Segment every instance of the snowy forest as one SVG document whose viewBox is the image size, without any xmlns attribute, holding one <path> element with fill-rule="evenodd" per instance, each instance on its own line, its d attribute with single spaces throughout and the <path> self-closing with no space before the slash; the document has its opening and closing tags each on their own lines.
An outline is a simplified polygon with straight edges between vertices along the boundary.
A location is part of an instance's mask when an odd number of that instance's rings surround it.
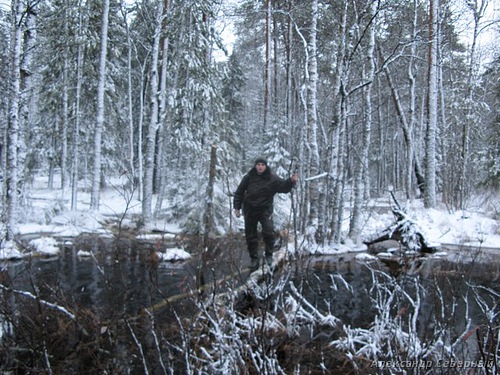
<svg viewBox="0 0 500 375">
<path fill-rule="evenodd" d="M 218 148 L 212 215 L 215 230 L 229 227 L 229 196 L 255 157 L 264 154 L 278 174 L 283 176 L 297 169 L 302 181 L 297 193 L 298 229 L 308 228 L 317 240 L 341 241 L 344 236 L 355 238 L 360 235 L 363 204 L 370 198 L 386 194 L 389 185 L 409 199 L 421 196 L 427 208 L 443 203 L 451 210 L 467 208 L 470 196 L 479 190 L 499 189 L 498 45 L 480 43 L 482 34 L 499 30 L 489 12 L 494 5 L 485 0 L 468 2 L 430 1 L 243 1 L 236 3 L 221 1 L 18 1 L 1 10 L 2 93 L 1 112 L 2 216 L 7 238 L 12 238 L 35 175 L 47 175 L 49 187 L 63 190 L 72 210 L 78 210 L 78 189 L 91 191 L 91 210 L 100 207 L 100 192 L 112 176 L 125 175 L 141 201 L 143 221 L 168 213 L 191 232 L 202 232 L 212 144 Z M 227 37 L 223 38 L 224 22 L 232 24 L 230 53 L 227 49 Z M 341 233 L 346 208 L 350 210 L 348 233 Z"/>
<path fill-rule="evenodd" d="M 498 3 L 489 0 L 5 0 L 0 1 L 0 83 L 1 244 L 17 240 L 22 223 L 48 223 L 61 211 L 97 213 L 106 203 L 102 192 L 114 188 L 122 197 L 122 210 L 133 212 L 137 228 L 160 219 L 178 225 L 186 236 L 199 236 L 203 245 L 241 229 L 232 212 L 232 194 L 257 157 L 265 157 L 275 174 L 285 178 L 296 172 L 300 179 L 290 196 L 276 198 L 276 229 L 286 229 L 314 248 L 344 243 L 363 244 L 368 201 L 398 197 L 400 202 L 420 201 L 424 208 L 464 213 L 478 197 L 499 217 L 500 157 L 500 64 Z M 270 288 L 253 292 L 261 310 L 253 316 L 242 315 L 231 292 L 204 302 L 190 298 L 188 311 L 197 311 L 198 318 L 188 322 L 172 311 L 168 334 L 161 330 L 153 308 L 137 318 L 124 313 L 107 321 L 88 310 L 79 313 L 58 293 L 39 294 L 10 288 L 0 267 L 0 302 L 13 301 L 15 295 L 27 298 L 28 311 L 34 307 L 55 318 L 42 324 L 41 343 L 27 345 L 29 332 L 39 326 L 28 313 L 24 326 L 9 306 L 0 311 L 1 332 L 16 344 L 0 346 L 5 359 L 0 365 L 21 368 L 13 358 L 29 358 L 11 348 L 25 345 L 41 355 L 26 360 L 25 369 L 44 369 L 45 373 L 63 373 L 71 358 L 74 373 L 86 373 L 86 362 L 109 370 L 103 373 L 297 374 L 436 373 L 426 366 L 444 360 L 472 358 L 466 339 L 477 334 L 478 358 L 487 361 L 494 352 L 494 367 L 498 366 L 498 291 L 467 283 L 467 293 L 488 323 L 475 326 L 467 318 L 473 302 L 448 309 L 449 280 L 431 285 L 420 279 L 403 280 L 370 265 L 364 277 L 373 284 L 362 293 L 370 294 L 372 322 L 361 330 L 342 323 L 319 290 L 312 304 L 288 273 Z M 32 189 L 41 178 L 55 195 L 49 212 L 36 212 Z M 331 290 L 353 293 L 353 281 L 339 274 L 328 278 Z M 80 363 L 75 360 L 83 352 L 71 352 L 63 362 L 55 353 L 76 340 L 89 356 Z M 423 371 L 407 372 L 404 360 L 423 365 Z M 387 359 L 399 359 L 394 371 L 381 372 Z M 439 317 L 437 324 L 425 311 L 430 305 Z M 117 334 L 131 336 L 132 344 L 121 344 Z M 141 209 L 133 211 L 131 201 L 138 201 Z M 87 205 L 80 198 L 84 193 L 91 196 Z M 64 330 L 74 323 L 74 333 Z M 423 313 L 427 331 L 420 324 Z"/>
</svg>

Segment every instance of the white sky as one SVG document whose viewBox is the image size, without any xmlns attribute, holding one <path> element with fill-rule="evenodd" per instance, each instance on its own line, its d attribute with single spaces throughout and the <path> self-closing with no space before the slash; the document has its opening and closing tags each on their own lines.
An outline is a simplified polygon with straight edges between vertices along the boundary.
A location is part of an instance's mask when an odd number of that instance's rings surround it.
<svg viewBox="0 0 500 375">
<path fill-rule="evenodd" d="M 452 2 L 452 9 L 455 13 L 457 20 L 455 23 L 456 32 L 466 40 L 472 36 L 473 26 L 473 22 L 471 10 L 467 8 L 463 2 Z M 489 0 L 484 17 L 481 21 L 481 25 L 483 26 L 495 20 L 500 23 L 500 3 L 497 4 L 495 0 Z M 483 45 L 490 43 L 494 40 L 495 32 L 495 26 L 490 25 L 489 27 L 481 32 L 479 36 L 479 43 Z"/>
</svg>

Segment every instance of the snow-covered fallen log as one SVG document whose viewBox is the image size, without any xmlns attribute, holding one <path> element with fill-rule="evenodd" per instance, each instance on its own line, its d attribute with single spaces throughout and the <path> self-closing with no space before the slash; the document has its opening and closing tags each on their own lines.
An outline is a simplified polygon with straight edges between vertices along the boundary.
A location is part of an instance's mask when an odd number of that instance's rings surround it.
<svg viewBox="0 0 500 375">
<path fill-rule="evenodd" d="M 410 218 L 406 211 L 402 208 L 392 192 L 391 192 L 394 202 L 394 204 L 391 209 L 396 218 L 395 222 L 372 238 L 367 239 L 363 242 L 368 246 L 388 240 L 394 240 L 399 242 L 403 246 L 409 250 L 413 251 L 432 252 L 436 251 L 439 245 L 428 240 L 426 236 L 416 221 Z"/>
</svg>

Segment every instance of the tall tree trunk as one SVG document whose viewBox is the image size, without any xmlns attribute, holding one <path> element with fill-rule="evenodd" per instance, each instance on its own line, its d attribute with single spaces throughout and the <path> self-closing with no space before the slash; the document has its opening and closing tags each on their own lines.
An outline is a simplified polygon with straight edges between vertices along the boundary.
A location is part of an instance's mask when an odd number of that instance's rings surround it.
<svg viewBox="0 0 500 375">
<path fill-rule="evenodd" d="M 130 28 L 127 19 L 128 15 L 123 3 L 122 1 L 121 8 L 123 18 L 123 22 L 126 31 L 127 45 L 127 98 L 128 142 L 128 152 L 129 156 L 128 165 L 128 172 L 132 183 L 135 185 L 135 180 L 136 176 L 134 160 L 135 156 L 134 147 L 134 137 L 133 98 L 132 75 L 132 53 L 133 47 L 130 32 Z"/>
<path fill-rule="evenodd" d="M 347 134 L 348 108 L 347 95 L 343 89 L 340 95 L 339 125 L 336 149 L 337 149 L 336 168 L 336 177 L 334 195 L 334 200 L 332 210 L 332 224 L 331 222 L 332 239 L 334 243 L 340 243 L 342 236 L 342 226 L 344 211 L 344 203 L 345 181 L 346 175 L 345 168 L 347 156 L 346 157 L 347 141 Z"/>
<path fill-rule="evenodd" d="M 266 17 L 265 40 L 265 66 L 264 89 L 264 101 L 263 124 L 263 134 L 267 131 L 271 108 L 271 65 L 271 35 L 272 13 L 272 0 L 266 0 Z"/>
<path fill-rule="evenodd" d="M 167 174 L 168 168 L 165 153 L 165 145 L 164 143 L 167 136 L 167 129 L 166 125 L 167 115 L 167 79 L 168 57 L 169 40 L 166 35 L 163 35 L 162 40 L 162 52 L 160 81 L 159 114 L 159 126 L 157 147 L 158 147 L 157 159 L 159 164 L 157 168 L 158 172 L 158 183 L 157 181 L 158 197 L 155 212 L 157 213 L 161 210 L 163 198 L 165 193 L 167 181 Z M 165 30 L 167 26 L 166 21 L 169 10 L 169 4 L 168 0 L 164 0 L 164 18 L 163 29 Z"/>
<path fill-rule="evenodd" d="M 312 5 L 310 38 L 308 46 L 308 54 L 309 60 L 307 68 L 308 69 L 307 76 L 308 80 L 307 85 L 308 92 L 307 115 L 307 130 L 308 168 L 310 177 L 314 177 L 308 183 L 309 207 L 308 226 L 314 229 L 315 240 L 319 240 L 323 237 L 322 228 L 318 227 L 319 183 L 319 179 L 315 178 L 319 174 L 320 161 L 317 130 L 318 126 L 317 113 L 317 82 L 318 78 L 317 63 L 317 40 L 318 8 L 318 0 L 313 0 Z"/>
<path fill-rule="evenodd" d="M 12 240 L 16 231 L 17 215 L 19 200 L 18 192 L 19 178 L 18 152 L 20 127 L 19 110 L 19 103 L 21 95 L 21 73 L 20 68 L 21 64 L 22 42 L 22 18 L 25 11 L 22 0 L 15 0 L 13 3 L 12 43 L 10 79 L 11 95 L 7 134 L 7 143 L 8 153 L 7 157 L 6 182 L 6 240 Z"/>
<path fill-rule="evenodd" d="M 347 17 L 349 2 L 345 1 L 343 5 L 339 30 L 340 40 L 335 63 L 335 72 L 333 86 L 333 96 L 334 100 L 333 104 L 334 110 L 333 128 L 331 136 L 331 146 L 330 173 L 334 179 L 333 193 L 331 197 L 331 210 L 330 223 L 331 239 L 336 243 L 340 242 L 341 238 L 341 223 L 343 211 L 344 171 L 344 165 L 345 141 L 346 120 L 345 104 L 346 99 L 345 88 L 343 83 L 347 76 L 345 59 L 346 53 L 346 45 Z"/>
<path fill-rule="evenodd" d="M 279 54 L 280 50 L 278 40 L 278 29 L 276 17 L 272 17 L 273 26 L 272 31 L 273 40 L 272 44 L 273 48 L 273 72 L 272 95 L 272 104 L 271 108 L 272 108 L 271 112 L 275 113 L 278 108 L 279 100 L 279 87 L 280 89 L 279 81 L 280 73 L 279 75 L 280 69 L 280 61 Z"/>
<path fill-rule="evenodd" d="M 410 50 L 410 54 L 408 66 L 409 94 L 409 106 L 408 110 L 409 122 L 409 127 L 408 131 L 409 135 L 407 146 L 407 158 L 405 184 L 405 188 L 407 199 L 411 199 L 413 195 L 412 190 L 413 163 L 419 166 L 419 159 L 414 154 L 414 147 L 412 137 L 413 130 L 415 126 L 416 122 L 415 104 L 416 98 L 415 90 L 416 86 L 416 82 L 413 70 L 415 58 L 416 58 L 418 25 L 418 5 L 417 0 L 414 0 L 413 5 L 414 16 L 412 26 L 412 41 Z M 419 189 L 422 189 L 421 181 L 419 181 L 419 177 L 417 175 L 417 182 Z"/>
<path fill-rule="evenodd" d="M 206 197 L 206 201 L 204 217 L 204 246 L 206 250 L 208 248 L 210 239 L 213 233 L 213 216 L 214 194 L 214 189 L 216 174 L 217 152 L 217 145 L 211 145 L 211 152 L 209 172 L 209 177 L 207 186 Z"/>
<path fill-rule="evenodd" d="M 104 101 L 106 77 L 107 49 L 108 29 L 109 0 L 103 0 L 103 7 L 102 19 L 101 42 L 100 59 L 99 68 L 99 81 L 97 89 L 97 108 L 96 123 L 94 137 L 94 148 L 93 152 L 94 158 L 92 187 L 90 208 L 96 211 L 99 207 L 101 179 L 102 157 L 102 136 L 104 120 Z"/>
<path fill-rule="evenodd" d="M 436 203 L 436 182 L 437 178 L 436 157 L 436 142 L 438 110 L 437 106 L 438 102 L 438 83 L 437 79 L 438 49 L 439 0 L 430 0 L 429 15 L 429 43 L 428 66 L 428 87 L 426 105 L 426 161 L 425 180 L 426 184 L 425 188 L 424 201 L 425 207 L 430 208 L 435 207 Z"/>
<path fill-rule="evenodd" d="M 78 29 L 79 41 L 77 50 L 76 73 L 75 107 L 74 112 L 75 122 L 73 130 L 72 153 L 71 180 L 71 211 L 77 211 L 78 193 L 79 169 L 80 160 L 80 125 L 81 115 L 80 110 L 82 86 L 82 75 L 84 55 L 84 47 L 82 42 L 83 28 L 82 4 L 79 0 L 79 22 Z"/>
<path fill-rule="evenodd" d="M 361 231 L 361 221 L 362 207 L 365 190 L 369 188 L 365 177 L 368 173 L 369 161 L 369 150 L 371 137 L 372 115 L 372 97 L 371 93 L 375 74 L 375 18 L 378 4 L 375 0 L 370 3 L 369 17 L 370 15 L 370 24 L 368 27 L 368 45 L 366 51 L 366 59 L 368 66 L 363 68 L 366 70 L 364 81 L 366 84 L 363 89 L 364 101 L 365 104 L 363 109 L 364 115 L 364 123 L 360 156 L 356 170 L 354 180 L 354 199 L 351 218 L 350 222 L 349 237 L 356 240 L 359 236 Z"/>
<path fill-rule="evenodd" d="M 65 189 L 67 188 L 68 180 L 68 139 L 69 117 L 69 80 L 68 76 L 70 55 L 69 38 L 65 38 L 64 52 L 63 85 L 62 102 L 63 110 L 61 128 L 61 160 L 60 164 L 61 172 L 61 183 L 62 195 L 65 196 Z M 64 4 L 64 31 L 65 35 L 68 35 L 69 29 L 67 12 L 68 8 L 67 4 Z"/>
<path fill-rule="evenodd" d="M 308 98 L 308 90 L 300 89 L 300 99 L 304 109 L 303 114 L 303 124 L 306 126 L 300 126 L 297 139 L 300 140 L 299 145 L 298 156 L 299 160 L 307 160 L 301 166 L 300 172 L 306 175 L 309 173 L 310 161 L 305 159 L 309 157 L 309 153 L 307 137 L 309 132 L 308 123 L 308 107 L 309 103 Z M 299 225 L 300 223 L 300 231 L 304 232 L 306 229 L 306 225 L 308 225 L 309 189 L 305 188 L 301 197 L 299 210 L 300 216 Z M 304 71 L 306 85 L 309 81 L 309 47 L 306 39 L 296 24 L 294 24 L 296 31 L 302 42 L 305 55 L 305 63 L 306 65 Z M 307 170 L 307 173 L 303 172 Z"/>
<path fill-rule="evenodd" d="M 159 125 L 159 117 L 158 119 L 159 107 L 158 93 L 159 83 L 158 64 L 160 48 L 161 34 L 163 22 L 163 17 L 164 13 L 163 2 L 159 2 L 158 6 L 155 32 L 152 51 L 151 54 L 152 58 L 150 76 L 150 83 L 151 87 L 150 92 L 151 97 L 150 100 L 151 111 L 150 116 L 151 116 L 146 137 L 146 143 L 144 179 L 144 189 L 142 205 L 142 214 L 145 221 L 150 221 L 152 213 L 152 202 L 155 164 L 155 158 L 156 136 Z"/>
<path fill-rule="evenodd" d="M 285 115 L 286 123 L 285 125 L 287 129 L 291 129 L 292 117 L 293 88 L 292 85 L 292 56 L 293 34 L 293 21 L 291 12 L 293 8 L 293 0 L 289 0 L 288 15 L 287 31 L 285 39 L 286 63 L 285 73 L 286 75 L 286 100 Z"/>
<path fill-rule="evenodd" d="M 22 56 L 20 69 L 21 73 L 20 102 L 19 112 L 20 114 L 20 129 L 32 129 L 35 125 L 37 111 L 37 102 L 34 87 L 34 63 L 37 39 L 37 17 L 36 2 L 27 2 L 26 9 L 23 18 L 23 37 Z M 24 182 L 18 186 L 23 197 L 26 193 L 26 183 L 31 180 L 33 171 L 29 170 L 31 161 L 26 159 L 34 157 L 29 149 L 25 137 L 29 133 L 21 130 L 19 134 L 18 151 L 18 163 L 20 170 L 23 174 L 21 181 Z M 54 154 L 52 149 L 50 154 Z"/>
</svg>

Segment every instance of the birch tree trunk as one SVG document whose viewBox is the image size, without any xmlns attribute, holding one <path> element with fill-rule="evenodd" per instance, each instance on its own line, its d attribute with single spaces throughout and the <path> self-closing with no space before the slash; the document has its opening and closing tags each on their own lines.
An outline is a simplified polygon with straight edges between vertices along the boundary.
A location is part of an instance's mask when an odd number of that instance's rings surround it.
<svg viewBox="0 0 500 375">
<path fill-rule="evenodd" d="M 65 196 L 65 189 L 67 188 L 68 178 L 68 137 L 67 137 L 69 125 L 69 83 L 68 72 L 70 55 L 69 38 L 65 38 L 63 70 L 63 85 L 62 102 L 63 108 L 61 130 L 61 160 L 60 164 L 61 170 L 61 182 L 62 196 Z M 69 35 L 68 17 L 67 14 L 68 7 L 64 6 L 64 31 L 65 35 Z"/>
<path fill-rule="evenodd" d="M 303 160 L 310 155 L 308 155 L 308 150 L 304 150 L 309 147 L 307 143 L 308 123 L 308 102 L 307 97 L 308 93 L 307 90 L 301 89 L 300 92 L 300 100 L 304 108 L 303 121 L 304 126 L 299 126 L 296 139 L 300 140 L 298 143 L 298 151 L 295 152 L 299 160 Z M 309 191 L 305 187 L 300 197 L 299 208 L 300 220 L 299 218 L 300 231 L 305 231 L 305 228 L 308 222 L 308 207 L 309 199 L 308 195 Z M 309 80 L 309 53 L 308 42 L 296 24 L 291 20 L 302 43 L 305 55 L 305 62 L 306 66 L 304 70 L 305 75 L 306 86 Z M 309 169 L 309 163 L 301 163 L 299 171 L 303 176 L 307 174 L 303 171 Z"/>
<path fill-rule="evenodd" d="M 128 149 L 129 158 L 128 165 L 131 181 L 135 186 L 135 177 L 136 177 L 134 161 L 135 156 L 134 147 L 134 135 L 133 102 L 132 72 L 132 53 L 133 47 L 130 32 L 130 28 L 127 19 L 127 12 L 124 8 L 123 2 L 120 3 L 123 18 L 123 22 L 126 31 L 127 45 L 127 91 L 128 133 Z"/>
<path fill-rule="evenodd" d="M 108 30 L 109 0 L 104 0 L 103 3 L 102 25 L 101 36 L 101 44 L 99 70 L 99 81 L 97 89 L 97 107 L 96 124 L 94 136 L 94 156 L 93 175 L 90 208 L 96 211 L 99 207 L 100 191 L 102 160 L 102 137 L 104 118 L 104 101 L 106 77 L 107 48 Z"/>
<path fill-rule="evenodd" d="M 331 145 L 332 151 L 330 163 L 330 172 L 334 179 L 333 194 L 332 194 L 330 226 L 331 238 L 334 243 L 339 243 L 341 239 L 341 226 L 343 211 L 344 171 L 345 136 L 344 138 L 346 123 L 346 102 L 345 88 L 343 83 L 347 75 L 347 71 L 345 62 L 346 50 L 346 31 L 348 7 L 349 2 L 345 1 L 343 5 L 339 30 L 340 38 L 338 52 L 336 56 L 334 81 L 333 85 L 334 109 L 333 131 L 331 137 Z"/>
<path fill-rule="evenodd" d="M 313 178 L 308 183 L 309 206 L 308 225 L 310 229 L 309 233 L 315 237 L 310 239 L 315 241 L 323 236 L 318 227 L 319 182 L 319 179 L 315 178 L 319 174 L 320 161 L 317 130 L 318 126 L 317 113 L 317 82 L 318 78 L 317 63 L 317 40 L 318 8 L 318 0 L 313 0 L 312 4 L 311 23 L 310 37 L 308 47 L 309 52 L 308 55 L 309 59 L 308 68 L 308 79 L 307 86 L 308 90 L 307 119 L 307 136 L 308 162 L 309 176 Z"/>
<path fill-rule="evenodd" d="M 24 5 L 22 0 L 14 0 L 13 3 L 12 43 L 11 60 L 10 83 L 11 89 L 11 97 L 8 121 L 7 138 L 7 148 L 8 150 L 6 170 L 6 240 L 12 240 L 16 231 L 17 215 L 19 199 L 18 194 L 19 175 L 18 154 L 18 148 L 20 127 L 19 112 L 19 102 L 21 94 L 21 71 L 20 73 L 22 45 L 22 18 L 24 14 Z"/>
<path fill-rule="evenodd" d="M 157 159 L 159 163 L 158 170 L 158 181 L 157 185 L 158 191 L 158 197 L 155 212 L 158 213 L 161 209 L 167 181 L 167 173 L 168 169 L 165 155 L 165 145 L 164 143 L 167 136 L 166 132 L 167 132 L 166 122 L 167 118 L 167 76 L 168 62 L 169 40 L 165 34 L 162 39 L 162 48 L 161 52 L 162 56 L 161 63 L 160 86 L 159 99 L 159 127 L 158 136 L 159 138 L 157 143 L 158 151 Z M 165 21 L 169 11 L 169 4 L 168 0 L 164 0 L 164 19 Z M 165 30 L 167 26 L 164 22 L 163 29 Z"/>
<path fill-rule="evenodd" d="M 337 150 L 336 179 L 335 184 L 332 220 L 331 225 L 332 237 L 333 243 L 340 243 L 342 236 L 342 224 L 344 212 L 344 202 L 345 180 L 346 173 L 345 172 L 346 153 L 347 143 L 347 123 L 348 119 L 347 114 L 347 95 L 343 89 L 341 90 L 340 99 L 339 126 L 337 140 Z"/>
<path fill-rule="evenodd" d="M 272 0 L 266 0 L 266 16 L 265 39 L 265 66 L 264 89 L 264 105 L 263 122 L 263 126 L 262 133 L 264 134 L 267 130 L 270 113 L 271 102 L 270 98 L 271 94 L 271 36 L 272 4 Z"/>
<path fill-rule="evenodd" d="M 159 123 L 158 115 L 159 111 L 158 92 L 159 82 L 158 65 L 163 15 L 163 2 L 159 2 L 158 7 L 156 21 L 156 25 L 153 46 L 151 54 L 152 58 L 150 76 L 150 96 L 151 116 L 146 137 L 146 144 L 144 174 L 144 189 L 142 205 L 142 214 L 145 221 L 150 221 L 152 214 L 152 203 L 155 161 L 155 154 L 156 134 L 158 129 Z"/>
<path fill-rule="evenodd" d="M 79 20 L 78 29 L 79 41 L 77 50 L 76 73 L 75 105 L 75 122 L 73 130 L 72 153 L 71 180 L 71 211 L 77 211 L 79 170 L 80 148 L 80 125 L 81 115 L 80 110 L 82 86 L 82 74 L 84 54 L 84 47 L 82 41 L 83 30 L 84 24 L 83 26 L 82 5 L 80 0 L 79 3 Z"/>
<path fill-rule="evenodd" d="M 368 173 L 369 152 L 371 136 L 372 116 L 372 97 L 371 93 L 373 85 L 373 81 L 375 76 L 375 58 L 374 54 L 375 48 L 375 19 L 377 8 L 377 2 L 373 1 L 370 5 L 369 15 L 370 19 L 370 24 L 368 27 L 368 45 L 366 51 L 366 57 L 367 65 L 364 80 L 366 84 L 363 89 L 364 101 L 365 104 L 363 109 L 364 115 L 364 121 L 361 150 L 359 154 L 360 156 L 354 179 L 354 199 L 352 213 L 350 223 L 349 237 L 356 240 L 360 234 L 361 228 L 361 213 L 365 189 L 369 189 L 369 185 L 365 183 L 365 177 Z"/>
<path fill-rule="evenodd" d="M 286 99 L 285 110 L 286 128 L 291 130 L 292 118 L 292 106 L 293 98 L 292 75 L 292 56 L 293 34 L 293 21 L 291 12 L 293 8 L 293 0 L 289 0 L 288 17 L 287 31 L 285 40 L 286 62 L 285 75 L 286 73 Z"/>
<path fill-rule="evenodd" d="M 436 206 L 436 175 L 437 171 L 436 164 L 436 142 L 438 111 L 438 84 L 437 75 L 438 71 L 437 67 L 438 61 L 438 46 L 439 4 L 439 0 L 430 0 L 429 7 L 429 43 L 428 66 L 428 88 L 426 102 L 426 161 L 425 180 L 426 184 L 424 198 L 424 204 L 426 208 L 431 208 Z"/>
<path fill-rule="evenodd" d="M 405 186 L 406 195 L 407 199 L 411 199 L 413 195 L 412 190 L 413 163 L 419 164 L 418 158 L 414 154 L 414 147 L 412 137 L 413 130 L 416 123 L 416 118 L 415 105 L 416 99 L 415 90 L 416 84 L 413 70 L 417 47 L 416 43 L 417 37 L 418 7 L 417 0 L 414 0 L 413 4 L 414 10 L 414 16 L 412 26 L 412 41 L 410 49 L 410 54 L 408 66 L 409 94 L 409 105 L 408 112 L 409 122 L 408 137 L 404 138 L 408 140 L 407 147 L 407 156 Z M 421 187 L 420 182 L 418 187 Z"/>
<path fill-rule="evenodd" d="M 137 154 L 137 165 L 138 169 L 137 173 L 138 185 L 138 199 L 143 202 L 144 186 L 144 180 L 145 176 L 144 171 L 143 145 L 143 130 L 145 106 L 144 103 L 146 91 L 145 87 L 146 75 L 147 77 L 145 63 L 141 68 L 140 87 L 139 102 L 138 115 Z"/>
</svg>

